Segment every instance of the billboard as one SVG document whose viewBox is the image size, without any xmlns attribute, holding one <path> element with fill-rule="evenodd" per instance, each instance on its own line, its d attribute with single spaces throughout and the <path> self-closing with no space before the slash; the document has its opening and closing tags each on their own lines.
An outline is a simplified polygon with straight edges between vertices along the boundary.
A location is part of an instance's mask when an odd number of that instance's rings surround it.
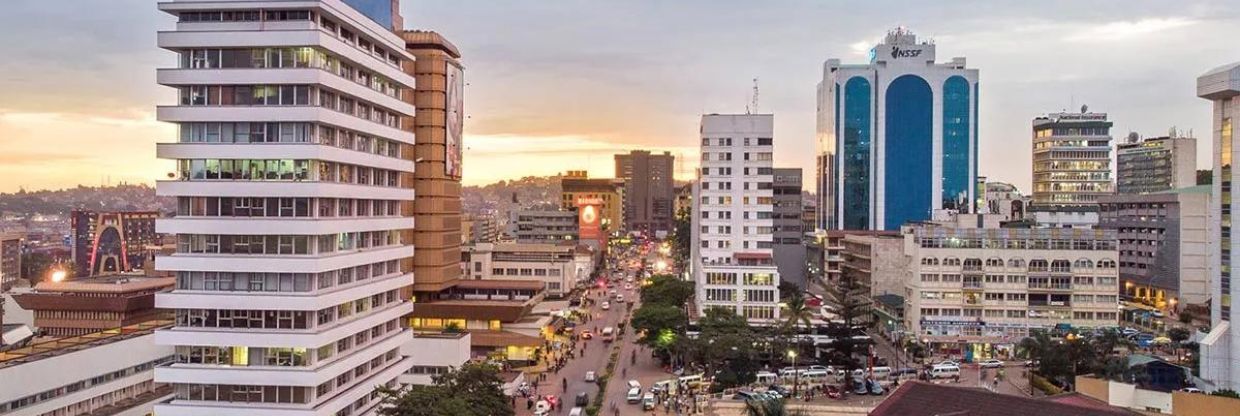
<svg viewBox="0 0 1240 416">
<path fill-rule="evenodd" d="M 445 173 L 449 178 L 461 178 L 463 122 L 463 68 L 448 62 L 447 67 L 445 122 L 446 133 L 445 138 Z"/>
<path fill-rule="evenodd" d="M 579 240 L 603 240 L 605 237 L 601 229 L 602 207 L 603 201 L 599 198 L 577 198 L 576 204 L 579 222 Z"/>
</svg>

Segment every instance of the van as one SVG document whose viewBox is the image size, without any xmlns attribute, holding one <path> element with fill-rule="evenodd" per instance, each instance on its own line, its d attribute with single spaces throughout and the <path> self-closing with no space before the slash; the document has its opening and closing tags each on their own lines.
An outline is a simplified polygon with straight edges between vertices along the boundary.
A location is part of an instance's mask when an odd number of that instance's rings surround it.
<svg viewBox="0 0 1240 416">
<path fill-rule="evenodd" d="M 767 385 L 772 384 L 777 382 L 779 377 L 776 373 L 768 372 L 758 372 L 756 375 L 756 383 L 763 385 Z"/>
<path fill-rule="evenodd" d="M 636 388 L 640 390 L 642 386 L 641 385 L 637 380 L 630 380 L 627 382 L 627 386 L 631 389 Z"/>
<path fill-rule="evenodd" d="M 958 377 L 960 374 L 960 368 L 956 366 L 946 365 L 937 365 L 932 367 L 929 373 L 931 378 L 949 378 Z"/>
<path fill-rule="evenodd" d="M 689 389 L 697 388 L 701 384 L 703 380 L 703 376 L 700 374 L 695 375 L 683 376 L 678 379 L 679 383 Z"/>
<path fill-rule="evenodd" d="M 612 327 L 605 327 L 601 332 L 604 342 L 607 343 L 614 341 L 615 336 L 615 329 Z"/>
<path fill-rule="evenodd" d="M 642 398 L 642 394 L 640 388 L 630 388 L 626 395 L 626 401 L 631 404 L 635 404 L 640 402 Z"/>
<path fill-rule="evenodd" d="M 655 392 L 660 393 L 666 392 L 669 394 L 676 394 L 676 385 L 675 380 L 662 380 L 654 383 L 651 388 L 651 392 Z"/>
</svg>

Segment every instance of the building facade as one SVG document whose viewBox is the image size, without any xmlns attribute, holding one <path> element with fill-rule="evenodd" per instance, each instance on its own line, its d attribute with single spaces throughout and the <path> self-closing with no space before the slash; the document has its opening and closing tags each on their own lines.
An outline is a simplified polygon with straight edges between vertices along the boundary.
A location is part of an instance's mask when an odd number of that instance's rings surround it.
<svg viewBox="0 0 1240 416">
<path fill-rule="evenodd" d="M 414 92 L 415 77 L 405 72 L 414 57 L 406 51 L 406 40 L 394 32 L 398 2 L 390 2 L 393 21 L 376 21 L 340 0 L 316 0 L 274 7 L 271 3 L 182 0 L 159 3 L 158 8 L 176 18 L 175 30 L 158 33 L 157 45 L 180 56 L 179 65 L 157 71 L 158 83 L 177 89 L 179 103 L 157 108 L 157 118 L 180 128 L 179 141 L 157 145 L 157 157 L 177 161 L 179 176 L 157 184 L 158 195 L 178 198 L 178 216 L 157 220 L 157 231 L 177 235 L 176 254 L 156 258 L 158 269 L 176 272 L 177 286 L 172 292 L 156 294 L 156 307 L 175 310 L 175 326 L 155 332 L 155 343 L 178 349 L 176 362 L 155 369 L 155 380 L 173 386 L 174 397 L 155 406 L 159 415 L 361 415 L 374 413 L 380 402 L 375 386 L 393 386 L 412 364 L 399 350 L 413 336 L 400 322 L 413 308 L 405 295 L 414 281 L 414 233 L 415 162 L 442 160 L 415 151 L 415 106 L 404 99 Z M 459 252 L 453 251 L 451 270 L 459 275 Z M 459 244 L 459 236 L 452 235 L 444 244 Z M 419 220 L 418 228 L 435 225 Z"/>
<path fill-rule="evenodd" d="M 495 242 L 499 236 L 499 227 L 498 222 L 493 214 L 478 214 L 467 216 L 464 220 L 462 226 L 462 244 L 487 243 Z"/>
<path fill-rule="evenodd" d="M 1120 283 L 1123 297 L 1134 299 L 1162 309 L 1180 310 L 1187 305 L 1205 306 L 1210 297 L 1208 288 L 1209 248 L 1208 216 L 1211 197 L 1208 184 L 1169 191 L 1143 194 L 1119 194 L 1100 198 L 1100 228 L 1116 230 L 1118 237 Z"/>
<path fill-rule="evenodd" d="M 730 115 L 710 114 L 701 117 L 701 164 L 698 181 L 695 185 L 691 260 L 694 264 L 698 312 L 703 315 L 708 308 L 730 309 L 751 322 L 779 320 L 780 312 L 778 307 L 780 275 L 774 260 L 773 115 L 754 114 Z"/>
<path fill-rule="evenodd" d="M 999 182 L 987 182 L 985 186 L 983 201 L 984 206 L 982 213 L 1001 215 L 1004 220 L 1009 221 L 1021 220 L 1025 218 L 1030 198 L 1021 194 L 1017 188 L 1010 184 Z"/>
<path fill-rule="evenodd" d="M 671 232 L 674 215 L 674 157 L 668 152 L 653 154 L 648 151 L 635 150 L 627 154 L 615 154 L 615 178 L 624 180 L 625 185 L 624 198 L 624 211 L 625 227 L 627 231 L 639 231 L 653 234 L 660 231 Z"/>
<path fill-rule="evenodd" d="M 14 233 L 5 233 L 0 235 L 0 293 L 6 292 L 14 286 L 21 277 L 22 269 L 21 263 L 22 257 L 22 235 Z"/>
<path fill-rule="evenodd" d="M 165 383 L 154 380 L 154 368 L 174 362 L 176 358 L 173 347 L 154 343 L 153 330 L 168 327 L 169 321 L 153 321 L 114 329 L 104 333 L 93 333 L 86 336 L 59 338 L 0 353 L 0 414 L 19 415 L 85 416 L 92 415 L 141 416 L 153 414 L 156 404 L 172 398 L 173 388 Z"/>
<path fill-rule="evenodd" d="M 463 260 L 468 266 L 467 276 L 472 279 L 493 279 L 534 281 L 543 282 L 546 296 L 557 298 L 565 296 L 579 284 L 587 278 L 593 270 L 593 264 L 582 264 L 577 261 L 577 250 L 590 250 L 575 244 L 517 243 L 482 243 L 462 248 Z"/>
<path fill-rule="evenodd" d="M 1197 95 L 1212 102 L 1213 178 L 1210 222 L 1211 260 L 1210 267 L 1211 331 L 1200 343 L 1200 377 L 1214 384 L 1206 389 L 1240 389 L 1240 328 L 1230 328 L 1231 323 L 1240 321 L 1240 308 L 1234 308 L 1232 303 L 1240 292 L 1240 286 L 1232 283 L 1232 253 L 1240 250 L 1237 244 L 1240 240 L 1231 238 L 1233 184 L 1240 180 L 1232 162 L 1238 157 L 1233 124 L 1240 116 L 1240 66 L 1239 62 L 1213 69 L 1197 79 Z"/>
<path fill-rule="evenodd" d="M 1195 138 L 1174 136 L 1144 138 L 1130 137 L 1127 142 L 1116 145 L 1116 191 L 1121 194 L 1136 194 L 1157 192 L 1196 186 L 1196 163 L 1197 143 Z"/>
<path fill-rule="evenodd" d="M 773 210 L 772 217 L 774 225 L 773 236 L 775 262 L 782 280 L 793 283 L 802 288 L 808 288 L 806 262 L 807 250 L 803 243 L 804 231 L 802 217 L 803 213 L 802 188 L 802 170 L 798 168 L 774 168 L 772 187 L 773 191 Z"/>
<path fill-rule="evenodd" d="M 1033 119 L 1033 181 L 1032 204 L 1029 211 L 1038 223 L 1054 227 L 1089 227 L 1097 224 L 1098 198 L 1113 193 L 1114 187 L 1111 178 L 1111 140 L 1110 129 L 1114 123 L 1109 121 L 1106 113 L 1091 113 L 1084 105 L 1080 113 L 1054 113 Z"/>
<path fill-rule="evenodd" d="M 935 44 L 919 40 L 913 33 L 900 28 L 888 32 L 883 41 L 870 50 L 870 62 L 863 64 L 843 64 L 837 59 L 830 59 L 824 64 L 822 81 L 818 85 L 817 141 L 819 170 L 817 175 L 821 228 L 896 230 L 905 222 L 929 219 L 932 210 L 951 209 L 968 212 L 975 195 L 974 185 L 977 175 L 978 70 L 967 68 L 965 59 L 958 57 L 944 63 L 935 63 Z"/>
<path fill-rule="evenodd" d="M 71 213 L 71 226 L 73 242 L 72 249 L 73 261 L 76 275 L 80 277 L 95 276 L 103 274 L 126 272 L 142 269 L 146 256 L 143 247 L 157 243 L 155 223 L 160 214 L 152 211 L 116 212 L 103 212 L 75 210 Z"/>
<path fill-rule="evenodd" d="M 570 211 L 538 210 L 515 210 L 510 212 L 508 228 L 511 235 L 520 243 L 553 243 L 577 240 L 579 227 L 577 213 Z"/>
<path fill-rule="evenodd" d="M 566 211 L 575 211 L 586 205 L 597 205 L 600 212 L 600 222 L 601 231 L 605 234 L 611 234 L 620 231 L 624 223 L 624 197 L 625 185 L 623 180 L 604 178 L 589 178 L 586 171 L 569 171 L 561 179 L 560 209 Z"/>
<path fill-rule="evenodd" d="M 55 337 L 66 337 L 79 336 L 149 321 L 172 318 L 169 311 L 162 311 L 155 308 L 154 294 L 172 289 L 175 278 L 151 278 L 132 276 L 100 276 L 91 278 L 57 282 L 46 281 L 36 284 L 33 291 L 16 294 L 12 297 L 20 307 L 33 312 L 35 327 L 43 334 Z"/>
<path fill-rule="evenodd" d="M 869 297 L 873 299 L 883 295 L 903 295 L 908 273 L 908 261 L 903 252 L 904 238 L 894 233 L 885 233 L 881 234 L 848 234 L 843 237 L 840 270 L 842 276 L 869 288 Z"/>
<path fill-rule="evenodd" d="M 910 273 L 905 298 L 910 303 L 905 312 L 907 327 L 935 353 L 960 357 L 968 361 L 990 358 L 1012 358 L 1014 346 L 1036 329 L 1113 327 L 1119 324 L 1119 312 L 1116 231 L 1110 230 L 1036 228 L 976 228 L 977 220 L 970 214 L 951 224 L 921 224 L 904 229 L 904 252 L 908 257 Z"/>
</svg>

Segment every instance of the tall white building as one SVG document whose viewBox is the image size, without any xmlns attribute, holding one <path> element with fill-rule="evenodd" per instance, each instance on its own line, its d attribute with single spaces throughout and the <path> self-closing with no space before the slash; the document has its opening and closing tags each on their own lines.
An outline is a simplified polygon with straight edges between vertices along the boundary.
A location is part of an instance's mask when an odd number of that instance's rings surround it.
<svg viewBox="0 0 1240 416">
<path fill-rule="evenodd" d="M 1210 215 L 1211 267 L 1210 271 L 1211 317 L 1212 328 L 1207 337 L 1200 341 L 1200 377 L 1214 383 L 1213 389 L 1240 389 L 1240 328 L 1230 328 L 1230 324 L 1240 319 L 1240 311 L 1231 305 L 1240 288 L 1233 284 L 1232 267 L 1232 253 L 1240 249 L 1237 245 L 1238 240 L 1231 238 L 1233 186 L 1240 178 L 1232 167 L 1233 161 L 1238 155 L 1233 131 L 1233 123 L 1240 115 L 1240 63 L 1234 63 L 1213 69 L 1197 79 L 1197 95 L 1212 102 L 1212 131 L 1214 166 Z"/>
<path fill-rule="evenodd" d="M 180 56 L 175 67 L 158 70 L 157 81 L 178 91 L 178 102 L 157 109 L 158 119 L 178 126 L 177 142 L 158 145 L 157 157 L 175 161 L 179 171 L 157 185 L 158 195 L 178 198 L 178 215 L 157 221 L 157 232 L 177 235 L 176 254 L 157 258 L 157 268 L 177 273 L 177 289 L 157 296 L 156 306 L 175 310 L 175 326 L 155 333 L 156 344 L 175 346 L 177 361 L 156 369 L 155 381 L 172 385 L 174 398 L 155 407 L 159 415 L 372 415 L 379 402 L 375 386 L 390 385 L 413 364 L 398 349 L 413 336 L 399 322 L 413 307 L 399 293 L 414 282 L 406 261 L 415 254 L 410 235 L 414 220 L 401 214 L 414 200 L 412 185 L 413 105 L 401 100 L 414 88 L 415 79 L 401 70 L 411 60 L 402 38 L 393 32 L 400 18 L 374 1 L 317 0 L 290 2 L 176 0 L 159 3 L 159 9 L 177 18 L 176 29 L 158 33 L 157 45 Z M 368 4 L 366 15 L 347 4 Z"/>
<path fill-rule="evenodd" d="M 780 316 L 778 287 L 780 279 L 773 256 L 774 211 L 773 190 L 773 114 L 740 114 L 730 115 L 710 114 L 701 116 L 701 165 L 694 191 L 693 234 L 693 259 L 697 293 L 698 313 L 704 313 L 707 308 L 728 308 L 751 321 L 772 321 Z"/>
<path fill-rule="evenodd" d="M 920 40 L 912 32 L 899 28 L 887 33 L 883 41 L 871 49 L 868 62 L 861 64 L 842 64 L 839 59 L 829 59 L 824 63 L 822 79 L 817 88 L 817 159 L 818 227 L 825 229 L 864 230 L 897 230 L 905 222 L 927 220 L 935 210 L 950 209 L 969 212 L 976 197 L 975 185 L 977 174 L 978 69 L 966 68 L 966 58 L 956 57 L 945 63 L 936 63 L 936 44 Z"/>
</svg>

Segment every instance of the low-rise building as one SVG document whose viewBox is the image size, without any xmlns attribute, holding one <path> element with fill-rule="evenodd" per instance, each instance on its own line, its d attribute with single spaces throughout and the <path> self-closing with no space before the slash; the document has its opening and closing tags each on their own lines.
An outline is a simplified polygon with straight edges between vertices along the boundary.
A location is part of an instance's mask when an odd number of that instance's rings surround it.
<svg viewBox="0 0 1240 416">
<path fill-rule="evenodd" d="M 545 299 L 544 283 L 535 281 L 493 280 L 458 280 L 451 287 L 435 292 L 414 294 L 414 311 L 408 315 L 408 325 L 416 334 L 466 332 L 470 334 L 470 356 L 524 364 L 531 363 L 535 358 L 535 350 L 543 345 L 545 336 L 550 336 L 551 318 L 531 316 L 534 307 Z"/>
<path fill-rule="evenodd" d="M 482 243 L 462 248 L 463 256 L 462 261 L 466 263 L 468 279 L 495 279 L 533 281 L 542 283 L 548 297 L 561 297 L 567 294 L 593 271 L 590 249 L 570 242 L 566 244 L 528 243 Z M 581 249 L 585 251 L 585 265 L 579 260 L 578 253 Z"/>
<path fill-rule="evenodd" d="M 807 271 L 805 266 L 807 251 L 802 241 L 804 232 L 802 217 L 804 213 L 802 197 L 802 172 L 800 168 L 774 168 L 773 173 L 773 208 L 772 212 L 773 228 L 772 236 L 774 260 L 782 279 L 803 288 L 807 287 Z"/>
<path fill-rule="evenodd" d="M 20 307 L 33 312 L 35 326 L 41 334 L 57 337 L 78 336 L 152 320 L 171 318 L 171 312 L 155 308 L 155 294 L 173 289 L 176 279 L 172 277 L 160 278 L 125 275 L 111 275 L 63 281 L 46 281 L 38 283 L 32 291 L 15 294 L 13 298 Z"/>
<path fill-rule="evenodd" d="M 489 243 L 497 241 L 499 236 L 499 227 L 497 219 L 492 215 L 469 215 L 462 220 L 462 244 Z"/>
<path fill-rule="evenodd" d="M 519 242 L 554 242 L 573 241 L 578 239 L 578 222 L 577 213 L 570 211 L 540 210 L 520 210 L 511 212 L 508 225 L 509 233 Z"/>
<path fill-rule="evenodd" d="M 17 233 L 4 233 L 0 235 L 0 293 L 6 292 L 16 284 L 17 280 L 21 278 L 21 255 L 22 235 Z"/>
<path fill-rule="evenodd" d="M 601 230 L 605 235 L 620 231 L 624 223 L 624 197 L 625 183 L 623 179 L 601 178 L 589 178 L 587 171 L 568 171 L 561 179 L 561 191 L 560 208 L 564 211 L 575 211 L 585 205 L 596 205 L 600 212 L 600 224 Z"/>
<path fill-rule="evenodd" d="M 1136 299 L 1159 308 L 1171 308 L 1178 311 L 1187 305 L 1205 306 L 1209 298 L 1209 245 L 1208 216 L 1211 197 L 1210 185 L 1204 185 L 1154 193 L 1113 195 L 1100 198 L 1100 227 L 1118 232 L 1119 274 L 1123 297 Z"/>
<path fill-rule="evenodd" d="M 170 399 L 174 390 L 169 385 L 154 382 L 154 368 L 175 361 L 173 346 L 155 344 L 153 330 L 170 326 L 171 321 L 151 321 L 102 332 L 37 342 L 27 347 L 0 352 L 0 414 L 74 416 L 97 415 L 136 416 L 152 414 L 155 403 Z"/>
<path fill-rule="evenodd" d="M 1174 136 L 1169 136 L 1142 138 L 1134 133 L 1130 134 L 1126 142 L 1117 144 L 1116 169 L 1116 189 L 1119 194 L 1138 194 L 1164 191 L 1196 185 L 1196 161 L 1197 145 L 1195 138 L 1179 136 L 1173 129 Z"/>
<path fill-rule="evenodd" d="M 413 339 L 402 345 L 400 351 L 402 355 L 409 356 L 412 361 L 412 367 L 396 379 L 403 384 L 428 385 L 433 384 L 433 376 L 447 373 L 454 367 L 458 368 L 470 359 L 471 345 L 471 335 L 467 332 L 442 332 L 438 333 L 420 333 L 414 334 Z"/>
<path fill-rule="evenodd" d="M 904 253 L 908 256 L 910 273 L 905 296 L 909 305 L 905 313 L 907 327 L 934 352 L 970 360 L 1012 357 L 1013 346 L 1036 329 L 1115 327 L 1119 321 L 1117 236 L 1115 230 L 976 227 L 969 224 L 995 224 L 973 214 L 959 214 L 953 223 L 923 223 L 904 226 Z"/>
</svg>

